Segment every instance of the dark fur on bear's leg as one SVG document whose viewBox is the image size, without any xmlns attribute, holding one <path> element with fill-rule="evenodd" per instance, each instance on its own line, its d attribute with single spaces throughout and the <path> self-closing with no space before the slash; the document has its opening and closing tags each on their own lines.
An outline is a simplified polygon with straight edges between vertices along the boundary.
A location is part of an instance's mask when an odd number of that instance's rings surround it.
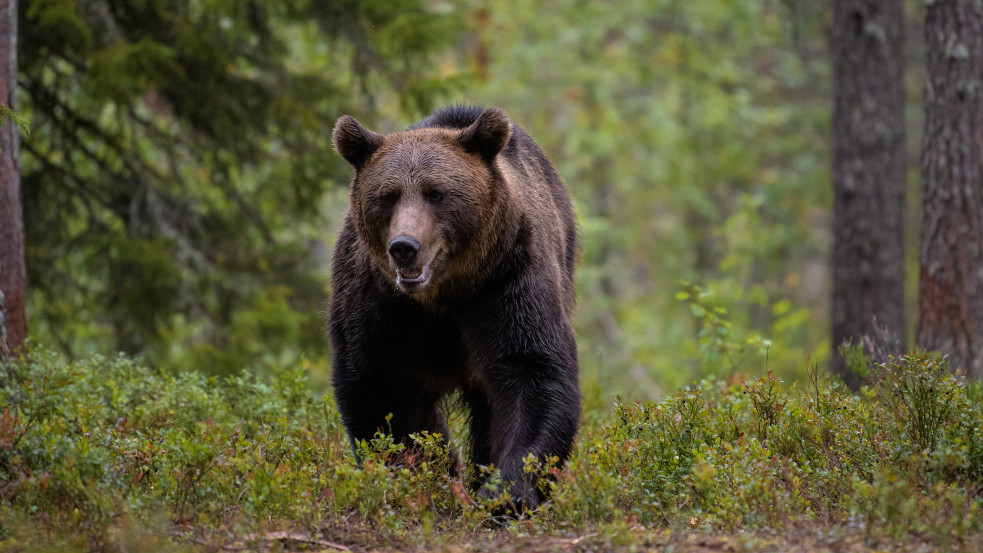
<svg viewBox="0 0 983 553">
<path fill-rule="evenodd" d="M 569 455 L 577 429 L 580 409 L 577 352 L 571 321 L 574 301 L 573 274 L 577 248 L 575 219 L 565 186 L 534 141 L 496 108 L 453 107 L 438 111 L 406 131 L 385 136 L 369 130 L 347 115 L 338 120 L 333 136 L 336 149 L 356 170 L 350 189 L 350 207 L 333 256 L 329 329 L 333 350 L 333 380 L 338 407 L 353 444 L 383 430 L 405 444 L 413 431 L 448 432 L 441 404 L 457 389 L 470 412 L 471 463 L 497 467 L 517 509 L 536 508 L 544 499 L 533 476 L 523 473 L 524 459 L 531 454 L 545 462 L 555 456 L 563 463 Z M 478 481 L 474 490 L 484 495 L 496 492 Z"/>
<path fill-rule="evenodd" d="M 543 498 L 536 481 L 524 472 L 523 459 L 530 453 L 536 454 L 543 462 L 556 455 L 563 463 L 568 455 L 578 426 L 580 393 L 576 383 L 577 366 L 573 334 L 566 325 L 548 323 L 563 320 L 562 313 L 554 308 L 555 302 L 543 301 L 548 291 L 539 289 L 535 279 L 506 273 L 508 289 L 488 296 L 487 302 L 477 302 L 471 315 L 474 326 L 465 323 L 467 341 L 484 366 L 483 376 L 492 415 L 487 434 L 488 448 L 505 482 L 511 484 L 510 493 L 514 502 L 524 508 L 536 508 Z M 525 297 L 527 300 L 504 305 L 491 300 L 499 295 Z M 521 258 L 524 249 L 517 247 L 512 250 Z"/>
</svg>

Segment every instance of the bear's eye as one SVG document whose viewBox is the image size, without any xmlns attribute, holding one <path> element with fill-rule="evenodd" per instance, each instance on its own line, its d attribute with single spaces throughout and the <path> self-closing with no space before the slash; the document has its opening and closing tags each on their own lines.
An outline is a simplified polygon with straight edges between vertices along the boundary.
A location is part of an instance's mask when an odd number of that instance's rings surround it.
<svg viewBox="0 0 983 553">
<path fill-rule="evenodd" d="M 383 205 L 388 206 L 392 206 L 396 204 L 399 198 L 399 193 L 396 191 L 391 191 L 383 193 L 380 197 L 380 200 Z"/>
<path fill-rule="evenodd" d="M 443 199 L 444 195 L 441 191 L 434 190 L 429 192 L 425 193 L 425 198 L 428 203 L 433 204 L 437 204 Z"/>
</svg>

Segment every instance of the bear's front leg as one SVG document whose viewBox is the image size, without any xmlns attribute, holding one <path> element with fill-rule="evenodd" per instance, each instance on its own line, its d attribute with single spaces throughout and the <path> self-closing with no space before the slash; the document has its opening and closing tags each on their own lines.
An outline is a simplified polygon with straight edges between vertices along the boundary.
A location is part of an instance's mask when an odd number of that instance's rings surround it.
<svg viewBox="0 0 983 553">
<path fill-rule="evenodd" d="M 569 455 L 578 426 L 580 411 L 580 398 L 576 344 L 570 321 L 557 302 L 543 301 L 544 295 L 539 295 L 539 302 L 507 302 L 481 312 L 480 323 L 470 329 L 470 342 L 483 367 L 480 376 L 491 413 L 487 437 L 491 460 L 500 471 L 513 499 L 520 508 L 534 509 L 543 499 L 534 477 L 524 473 L 524 458 L 532 453 L 543 462 L 555 456 L 562 464 Z"/>
<path fill-rule="evenodd" d="M 421 312 L 416 306 L 397 296 L 393 299 L 379 298 L 378 290 L 371 286 L 357 287 L 344 285 L 349 282 L 340 278 L 331 305 L 330 332 L 333 350 L 332 377 L 335 399 L 355 454 L 359 454 L 357 443 L 372 439 L 377 432 L 391 435 L 395 441 L 406 446 L 406 455 L 392 461 L 401 464 L 411 463 L 418 454 L 409 435 L 426 431 L 441 435 L 445 444 L 450 438 L 442 401 L 453 383 L 440 372 L 460 363 L 462 346 L 455 346 L 447 323 Z"/>
<path fill-rule="evenodd" d="M 562 464 L 569 455 L 578 426 L 580 397 L 575 377 L 570 377 L 570 364 L 558 359 L 532 358 L 505 358 L 488 368 L 487 375 L 492 408 L 490 443 L 493 463 L 500 469 L 503 480 L 509 488 L 512 498 L 522 508 L 535 509 L 543 499 L 534 476 L 524 473 L 524 459 L 531 453 L 544 462 L 555 456 Z"/>
<path fill-rule="evenodd" d="M 391 464 L 410 466 L 417 464 L 422 453 L 410 438 L 411 434 L 425 432 L 441 435 L 441 441 L 446 445 L 450 437 L 441 399 L 409 386 L 401 385 L 397 379 L 380 379 L 335 383 L 336 401 L 357 460 L 361 462 L 358 444 L 363 441 L 369 442 L 379 433 L 391 435 L 394 442 L 402 444 L 405 448 L 402 454 L 390 459 Z M 456 465 L 456 458 L 451 451 L 451 466 Z"/>
</svg>

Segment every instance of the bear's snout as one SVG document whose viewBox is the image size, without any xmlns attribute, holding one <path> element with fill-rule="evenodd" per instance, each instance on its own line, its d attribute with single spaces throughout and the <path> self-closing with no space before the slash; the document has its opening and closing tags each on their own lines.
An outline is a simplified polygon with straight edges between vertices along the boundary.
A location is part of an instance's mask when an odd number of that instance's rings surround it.
<svg viewBox="0 0 983 553">
<path fill-rule="evenodd" d="M 396 283 L 403 292 L 413 294 L 420 291 L 428 282 L 430 278 L 430 267 L 433 259 L 421 261 L 419 255 L 422 245 L 417 239 L 412 236 L 403 234 L 395 237 L 388 243 L 388 253 L 396 273 Z"/>
<path fill-rule="evenodd" d="M 388 245 L 388 252 L 399 267 L 407 267 L 413 263 L 421 246 L 420 242 L 411 236 L 404 235 L 393 238 Z"/>
</svg>

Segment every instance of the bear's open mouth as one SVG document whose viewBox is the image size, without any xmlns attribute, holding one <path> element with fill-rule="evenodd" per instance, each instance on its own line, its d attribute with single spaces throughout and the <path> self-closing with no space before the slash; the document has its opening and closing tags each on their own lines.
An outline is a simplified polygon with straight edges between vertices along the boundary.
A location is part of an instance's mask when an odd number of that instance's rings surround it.
<svg viewBox="0 0 983 553">
<path fill-rule="evenodd" d="M 411 267 L 401 268 L 397 269 L 397 285 L 405 289 L 415 289 L 430 279 L 430 262 L 421 268 Z"/>
</svg>

